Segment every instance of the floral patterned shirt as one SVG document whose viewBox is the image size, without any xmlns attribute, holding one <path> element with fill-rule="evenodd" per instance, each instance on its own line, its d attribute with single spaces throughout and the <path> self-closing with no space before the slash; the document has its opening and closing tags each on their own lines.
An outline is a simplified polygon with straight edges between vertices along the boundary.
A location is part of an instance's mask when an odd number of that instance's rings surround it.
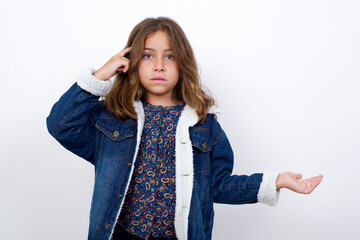
<svg viewBox="0 0 360 240">
<path fill-rule="evenodd" d="M 118 221 L 127 231 L 135 235 L 144 239 L 148 239 L 151 235 L 154 237 L 162 237 L 175 238 L 174 218 L 175 212 L 175 136 L 177 123 L 180 115 L 185 105 L 184 102 L 175 106 L 157 106 L 143 101 L 145 117 L 145 121 L 137 158 L 135 162 L 133 175 L 124 202 Z"/>
</svg>

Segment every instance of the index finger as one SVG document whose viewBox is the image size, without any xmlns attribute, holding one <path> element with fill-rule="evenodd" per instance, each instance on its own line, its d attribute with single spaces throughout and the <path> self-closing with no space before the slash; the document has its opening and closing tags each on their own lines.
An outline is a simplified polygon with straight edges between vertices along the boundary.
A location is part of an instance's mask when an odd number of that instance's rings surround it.
<svg viewBox="0 0 360 240">
<path fill-rule="evenodd" d="M 122 50 L 118 53 L 120 56 L 123 56 L 129 52 L 130 52 L 130 51 L 132 47 L 127 47 L 129 48 L 126 48 Z"/>
</svg>

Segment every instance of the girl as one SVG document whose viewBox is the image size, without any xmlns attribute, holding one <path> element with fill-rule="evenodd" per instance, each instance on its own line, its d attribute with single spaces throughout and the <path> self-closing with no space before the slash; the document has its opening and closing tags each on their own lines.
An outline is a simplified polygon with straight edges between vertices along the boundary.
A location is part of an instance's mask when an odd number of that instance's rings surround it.
<svg viewBox="0 0 360 240">
<path fill-rule="evenodd" d="M 71 87 L 53 107 L 47 119 L 47 126 L 50 134 L 66 148 L 94 165 L 95 169 L 95 182 L 91 206 L 88 239 L 155 239 L 204 240 L 211 239 L 214 215 L 213 203 L 243 204 L 260 202 L 276 206 L 280 188 L 286 188 L 299 193 L 310 193 L 321 181 L 322 175 L 301 181 L 302 174 L 265 172 L 251 175 L 231 175 L 233 166 L 233 152 L 227 137 L 216 119 L 214 100 L 201 89 L 196 62 L 191 46 L 179 25 L 168 17 L 146 18 L 134 28 L 130 35 L 126 48 L 112 57 L 97 71 L 90 68 L 85 70 Z M 116 75 L 115 80 L 109 79 Z"/>
</svg>

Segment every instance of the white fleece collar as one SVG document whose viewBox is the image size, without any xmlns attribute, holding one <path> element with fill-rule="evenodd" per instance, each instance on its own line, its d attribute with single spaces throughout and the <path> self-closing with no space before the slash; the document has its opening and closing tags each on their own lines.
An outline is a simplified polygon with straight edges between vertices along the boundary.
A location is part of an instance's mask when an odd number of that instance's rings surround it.
<svg viewBox="0 0 360 240">
<path fill-rule="evenodd" d="M 180 116 L 177 124 L 175 142 L 175 155 L 176 163 L 175 161 L 176 171 L 176 195 L 175 218 L 174 222 L 175 226 L 176 235 L 179 240 L 186 240 L 188 231 L 188 219 L 192 194 L 193 186 L 193 178 L 194 174 L 193 165 L 193 156 L 191 140 L 190 141 L 189 127 L 193 126 L 197 123 L 199 118 L 194 109 L 187 105 L 186 104 Z"/>
</svg>

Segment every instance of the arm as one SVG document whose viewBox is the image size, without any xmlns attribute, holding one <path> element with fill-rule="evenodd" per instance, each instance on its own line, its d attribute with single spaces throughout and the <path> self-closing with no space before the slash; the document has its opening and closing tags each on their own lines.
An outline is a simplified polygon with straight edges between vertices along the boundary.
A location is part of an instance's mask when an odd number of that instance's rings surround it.
<svg viewBox="0 0 360 240">
<path fill-rule="evenodd" d="M 211 162 L 212 182 L 212 194 L 214 198 L 214 202 L 220 203 L 239 204 L 260 202 L 272 206 L 276 206 L 278 201 L 281 188 L 288 188 L 288 189 L 298 193 L 307 194 L 311 193 L 320 183 L 323 177 L 322 175 L 303 180 L 301 174 L 298 174 L 287 172 L 280 174 L 276 172 L 268 171 L 264 172 L 264 174 L 254 174 L 250 176 L 242 175 L 231 175 L 233 166 L 233 153 L 229 142 L 224 132 L 217 121 L 213 119 L 212 128 L 216 129 L 216 133 L 212 135 L 213 142 Z"/>
<path fill-rule="evenodd" d="M 215 118 L 212 118 L 211 131 L 212 146 L 211 155 L 212 194 L 214 201 L 218 203 L 239 204 L 262 202 L 271 205 L 276 205 L 277 200 L 279 195 L 279 191 L 276 191 L 276 187 L 275 182 L 278 176 L 278 173 L 272 172 L 266 172 L 263 174 L 258 173 L 249 176 L 245 175 L 232 175 L 233 165 L 233 161 L 234 161 L 232 148 L 225 134 L 220 125 Z"/>
<path fill-rule="evenodd" d="M 112 57 L 97 71 L 90 68 L 86 69 L 78 78 L 77 83 L 73 84 L 70 89 L 66 92 L 52 108 L 50 114 L 47 118 L 47 125 L 49 133 L 61 144 L 70 151 L 94 164 L 95 136 L 95 123 L 101 108 L 101 103 L 98 102 L 100 96 L 104 97 L 112 86 L 112 81 L 109 79 L 119 72 L 126 73 L 129 67 L 129 59 L 123 56 L 131 51 L 131 47 L 124 49 Z"/>
<path fill-rule="evenodd" d="M 239 204 L 255 203 L 260 202 L 269 205 L 274 206 L 277 204 L 279 197 L 279 191 L 277 191 L 275 182 L 279 174 L 271 171 L 267 171 L 262 174 L 260 173 L 253 174 L 249 176 L 245 175 L 231 175 L 233 167 L 233 153 L 228 139 L 225 137 L 217 143 L 213 148 L 211 164 L 212 174 L 212 194 L 216 203 Z"/>
<path fill-rule="evenodd" d="M 77 82 L 72 85 L 69 90 L 62 95 L 58 102 L 56 102 L 52 108 L 50 113 L 46 120 L 49 133 L 62 145 L 69 150 L 79 156 L 93 163 L 95 130 L 95 124 L 100 108 L 99 96 L 104 95 L 111 85 L 111 81 L 101 81 L 92 75 L 95 70 L 88 68 L 78 77 Z"/>
<path fill-rule="evenodd" d="M 232 175 L 233 165 L 233 153 L 230 144 L 225 135 L 212 147 L 211 154 L 211 172 L 212 180 L 211 193 L 214 199 L 214 203 L 240 204 L 251 203 L 257 203 L 257 195 L 262 179 L 263 174 L 254 174 L 250 176 L 242 175 Z"/>
</svg>

